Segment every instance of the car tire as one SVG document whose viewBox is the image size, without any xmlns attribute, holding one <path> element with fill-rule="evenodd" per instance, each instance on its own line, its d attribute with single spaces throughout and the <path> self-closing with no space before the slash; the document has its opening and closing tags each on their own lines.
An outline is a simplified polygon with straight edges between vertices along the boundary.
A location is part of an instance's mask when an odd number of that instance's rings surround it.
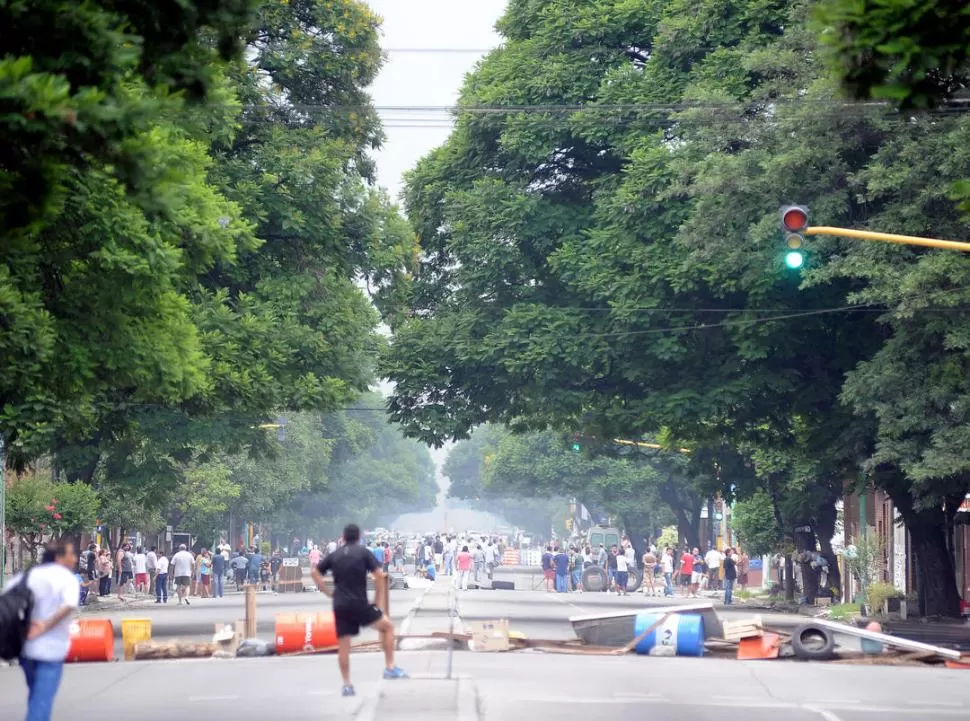
<svg viewBox="0 0 970 721">
<path fill-rule="evenodd" d="M 600 592 L 607 588 L 607 574 L 603 569 L 597 566 L 591 566 L 583 570 L 582 579 L 583 590 L 590 592 Z"/>
<path fill-rule="evenodd" d="M 835 648 L 836 644 L 834 634 L 826 628 L 813 624 L 803 624 L 795 629 L 792 633 L 791 640 L 792 647 L 796 657 L 802 660 L 811 661 L 829 660 L 835 656 Z"/>
<path fill-rule="evenodd" d="M 638 569 L 632 568 L 628 570 L 628 580 L 626 589 L 628 593 L 634 593 L 641 587 L 643 580 L 642 572 Z"/>
</svg>

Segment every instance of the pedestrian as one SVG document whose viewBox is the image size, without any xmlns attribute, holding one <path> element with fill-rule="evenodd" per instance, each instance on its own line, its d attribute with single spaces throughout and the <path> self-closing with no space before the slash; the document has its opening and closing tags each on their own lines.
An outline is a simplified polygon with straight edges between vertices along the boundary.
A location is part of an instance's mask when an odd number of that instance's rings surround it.
<svg viewBox="0 0 970 721">
<path fill-rule="evenodd" d="M 211 586 L 212 566 L 212 558 L 208 548 L 203 548 L 197 560 L 199 568 L 199 578 L 200 582 L 199 589 L 201 598 L 207 598 L 211 597 L 210 590 Z"/>
<path fill-rule="evenodd" d="M 720 572 L 723 556 L 719 550 L 715 547 L 711 547 L 705 555 L 705 565 L 707 570 L 708 584 L 708 588 L 712 590 L 719 590 L 720 586 Z"/>
<path fill-rule="evenodd" d="M 214 598 L 222 598 L 224 591 L 224 582 L 226 570 L 226 560 L 221 550 L 212 556 L 212 577 L 213 581 L 212 594 Z"/>
<path fill-rule="evenodd" d="M 736 560 L 737 580 L 737 585 L 743 590 L 747 589 L 750 560 L 748 554 L 742 549 Z"/>
<path fill-rule="evenodd" d="M 701 554 L 699 548 L 695 547 L 693 550 L 693 563 L 691 577 L 690 594 L 697 599 L 700 588 L 705 578 L 705 571 L 704 558 Z"/>
<path fill-rule="evenodd" d="M 444 544 L 440 536 L 437 536 L 433 543 L 434 560 L 437 571 L 441 572 L 445 571 L 443 564 Z"/>
<path fill-rule="evenodd" d="M 491 580 L 492 580 L 497 563 L 498 556 L 496 547 L 493 543 L 491 539 L 489 539 L 485 548 L 485 565 L 487 576 Z"/>
<path fill-rule="evenodd" d="M 733 555 L 732 549 L 728 548 L 725 552 L 722 564 L 724 575 L 723 583 L 724 585 L 724 605 L 733 605 L 733 592 L 734 586 L 737 576 L 737 565 Z"/>
<path fill-rule="evenodd" d="M 474 563 L 474 558 L 467 545 L 464 545 L 455 560 L 458 573 L 456 577 L 456 587 L 464 591 L 468 591 L 468 585 Z"/>
<path fill-rule="evenodd" d="M 117 592 L 119 600 L 123 600 L 124 591 L 133 592 L 132 584 L 134 579 L 134 554 L 132 553 L 130 544 L 125 544 L 119 552 L 120 562 L 121 568 Z"/>
<path fill-rule="evenodd" d="M 557 593 L 569 593 L 569 557 L 563 548 L 559 548 L 553 556 L 552 563 L 555 573 L 555 588 Z"/>
<path fill-rule="evenodd" d="M 103 548 L 99 554 L 98 567 L 100 576 L 99 583 L 99 597 L 106 597 L 110 595 L 113 568 L 112 565 L 111 555 L 107 548 Z"/>
<path fill-rule="evenodd" d="M 164 552 L 161 551 L 156 554 L 156 573 L 154 582 L 155 588 L 156 603 L 167 603 L 168 599 L 168 581 L 169 561 Z"/>
<path fill-rule="evenodd" d="M 618 570 L 618 563 L 617 559 L 619 554 L 617 546 L 611 546 L 610 552 L 607 555 L 607 577 L 608 575 L 607 590 L 611 593 L 617 590 L 617 581 L 616 577 Z"/>
<path fill-rule="evenodd" d="M 643 585 L 642 590 L 643 594 L 653 596 L 657 595 L 654 577 L 656 572 L 657 558 L 653 551 L 648 547 L 643 556 Z"/>
<path fill-rule="evenodd" d="M 614 555 L 616 563 L 615 578 L 615 587 L 617 595 L 628 595 L 628 591 L 627 587 L 629 578 L 629 561 L 628 557 L 624 551 L 620 551 L 614 547 Z"/>
<path fill-rule="evenodd" d="M 152 546 L 146 555 L 146 566 L 149 578 L 149 585 L 148 594 L 151 595 L 155 593 L 155 579 L 157 575 L 157 547 Z"/>
<path fill-rule="evenodd" d="M 551 593 L 553 589 L 553 585 L 555 581 L 555 571 L 553 563 L 552 545 L 548 545 L 541 558 L 541 564 L 544 576 L 545 584 L 545 589 L 547 593 Z"/>
<path fill-rule="evenodd" d="M 47 545 L 40 564 L 10 581 L 7 591 L 24 580 L 33 596 L 27 639 L 20 653 L 19 662 L 24 674 L 28 689 L 28 697 L 26 721 L 47 721 L 51 719 L 55 699 L 62 677 L 64 662 L 70 646 L 69 628 L 79 606 L 80 587 L 73 570 L 78 560 L 73 543 L 65 538 Z"/>
<path fill-rule="evenodd" d="M 694 561 L 694 557 L 689 548 L 685 546 L 684 552 L 681 556 L 679 569 L 680 583 L 685 594 L 689 597 L 691 594 L 691 584 L 693 572 Z"/>
<path fill-rule="evenodd" d="M 674 564 L 673 549 L 667 545 L 664 550 L 661 560 L 661 569 L 664 579 L 664 597 L 674 597 L 673 584 L 673 578 Z"/>
<path fill-rule="evenodd" d="M 485 554 L 481 543 L 476 543 L 472 551 L 473 561 L 473 577 L 477 587 L 481 582 L 481 577 L 485 567 Z"/>
<path fill-rule="evenodd" d="M 141 546 L 138 546 L 133 557 L 133 568 L 135 580 L 135 589 L 137 593 L 147 593 L 149 588 L 149 577 L 147 567 L 147 555 Z"/>
<path fill-rule="evenodd" d="M 274 593 L 278 593 L 278 582 L 279 574 L 283 561 L 281 552 L 278 547 L 273 553 L 270 560 L 270 565 L 272 577 L 272 588 Z"/>
<path fill-rule="evenodd" d="M 176 592 L 179 600 L 179 606 L 184 602 L 187 606 L 190 605 L 187 595 L 191 581 L 195 564 L 195 561 L 192 555 L 187 549 L 186 544 L 180 544 L 179 549 L 173 556 L 170 567 L 175 579 Z"/>
<path fill-rule="evenodd" d="M 393 624 L 378 605 L 370 604 L 367 597 L 367 574 L 373 577 L 378 598 L 385 597 L 387 589 L 387 577 L 380 568 L 373 554 L 360 544 L 360 529 L 356 524 L 349 524 L 343 531 L 344 544 L 336 553 L 326 556 L 312 571 L 313 579 L 320 590 L 333 598 L 333 610 L 338 640 L 338 663 L 343 681 L 342 696 L 355 696 L 355 690 L 350 677 L 350 662 L 351 638 L 358 635 L 361 627 L 371 627 L 382 633 L 385 660 L 384 679 L 406 679 L 406 673 L 394 664 L 395 637 Z M 328 573 L 333 574 L 333 585 L 325 584 L 324 577 Z"/>
<path fill-rule="evenodd" d="M 249 562 L 245 555 L 239 554 L 232 559 L 231 564 L 234 574 L 237 591 L 242 589 L 246 581 L 247 570 Z"/>
</svg>

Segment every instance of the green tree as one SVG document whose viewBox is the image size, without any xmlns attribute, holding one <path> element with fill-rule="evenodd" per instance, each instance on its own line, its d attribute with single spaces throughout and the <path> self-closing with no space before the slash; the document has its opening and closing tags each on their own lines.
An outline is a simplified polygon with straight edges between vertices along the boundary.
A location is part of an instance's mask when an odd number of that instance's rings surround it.
<svg viewBox="0 0 970 721">
<path fill-rule="evenodd" d="M 99 497 L 91 487 L 55 482 L 34 473 L 18 476 L 7 489 L 5 497 L 5 520 L 7 528 L 20 540 L 34 559 L 46 539 L 72 535 L 91 530 L 96 523 L 99 507 Z"/>
<path fill-rule="evenodd" d="M 735 503 L 732 508 L 732 527 L 744 549 L 752 556 L 760 556 L 777 552 L 784 537 L 783 531 L 778 525 L 770 496 L 764 491 L 758 491 L 749 499 Z"/>
<path fill-rule="evenodd" d="M 882 98 L 904 106 L 926 107 L 952 97 L 965 87 L 970 76 L 970 23 L 965 4 L 959 0 L 883 0 L 851 3 L 826 0 L 820 4 L 819 14 L 822 37 L 832 52 L 835 67 L 848 91 L 857 98 Z"/>
<path fill-rule="evenodd" d="M 935 461 L 944 445 L 923 425 L 928 409 L 950 414 L 944 432 L 960 425 L 958 312 L 942 311 L 938 322 L 918 310 L 941 301 L 934 288 L 956 291 L 963 259 L 832 239 L 811 239 L 805 272 L 785 270 L 776 208 L 795 198 L 828 224 L 962 237 L 949 187 L 966 174 L 958 144 L 962 118 L 903 119 L 875 106 L 846 107 L 809 28 L 814 2 L 629 2 L 604 0 L 577 10 L 567 3 L 512 2 L 499 26 L 506 39 L 465 82 L 455 133 L 411 172 L 406 203 L 424 249 L 423 263 L 410 291 L 411 314 L 394 322 L 395 335 L 382 369 L 396 383 L 391 412 L 415 436 L 437 444 L 487 420 L 526 429 L 580 430 L 599 438 L 638 438 L 663 431 L 694 449 L 727 447 L 762 469 L 744 493 L 773 492 L 795 546 L 824 546 L 835 525 L 834 502 L 863 466 L 906 508 L 926 510 L 910 527 L 919 561 L 937 580 L 922 579 L 930 614 L 959 612 L 944 544 L 945 512 L 966 488 L 962 476 L 923 466 L 925 481 L 883 450 L 899 437 L 879 414 L 902 419 L 920 454 L 932 446 Z M 884 373 L 880 385 L 857 390 L 904 321 L 925 331 L 908 361 L 926 378 L 913 386 Z M 717 486 L 716 456 L 700 460 L 704 487 Z M 925 264 L 923 273 L 902 275 L 914 260 Z M 482 106 L 529 109 L 478 113 Z M 793 530 L 805 524 L 814 532 L 799 538 Z M 867 286 L 877 276 L 881 293 Z"/>
</svg>

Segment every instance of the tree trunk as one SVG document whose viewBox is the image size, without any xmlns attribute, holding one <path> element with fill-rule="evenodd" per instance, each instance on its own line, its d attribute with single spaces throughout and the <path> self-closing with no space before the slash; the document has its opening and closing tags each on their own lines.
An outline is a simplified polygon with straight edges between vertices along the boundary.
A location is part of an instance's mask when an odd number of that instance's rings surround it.
<svg viewBox="0 0 970 721">
<path fill-rule="evenodd" d="M 812 568 L 809 554 L 813 554 L 817 547 L 817 539 L 814 531 L 797 531 L 793 534 L 802 581 L 802 594 L 805 603 L 813 605 L 817 596 L 819 584 L 819 572 Z M 796 528 L 811 527 L 806 525 L 800 525 Z"/>
<path fill-rule="evenodd" d="M 834 536 L 837 519 L 837 512 L 834 503 L 821 510 L 818 516 L 816 525 L 819 545 L 821 555 L 828 561 L 828 572 L 827 587 L 834 589 L 834 598 L 841 598 L 841 574 L 837 558 L 832 547 L 832 537 Z"/>
<path fill-rule="evenodd" d="M 915 557 L 916 584 L 920 598 L 920 613 L 926 616 L 960 617 L 960 594 L 957 586 L 954 559 L 951 550 L 951 541 L 947 536 L 947 519 L 942 502 L 917 509 L 910 482 L 897 467 L 885 467 L 878 470 L 874 478 L 876 485 L 887 492 L 903 520 L 910 537 L 912 551 Z M 948 506 L 958 502 L 966 491 L 962 484 L 957 484 L 960 494 L 953 494 Z"/>
<path fill-rule="evenodd" d="M 784 583 L 785 599 L 788 601 L 795 601 L 795 590 L 792 555 L 790 553 L 786 553 L 784 557 Z"/>
<path fill-rule="evenodd" d="M 945 533 L 945 526 L 942 510 L 930 509 L 904 516 L 911 539 L 911 547 L 918 560 L 917 571 L 924 596 L 924 606 L 921 610 L 925 616 L 960 617 L 960 598 L 955 579 L 955 569 Z"/>
</svg>

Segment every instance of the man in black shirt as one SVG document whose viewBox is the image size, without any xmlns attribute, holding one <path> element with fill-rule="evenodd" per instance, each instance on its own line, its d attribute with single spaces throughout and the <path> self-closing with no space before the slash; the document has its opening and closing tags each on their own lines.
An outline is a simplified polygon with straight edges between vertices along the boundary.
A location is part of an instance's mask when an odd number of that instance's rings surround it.
<svg viewBox="0 0 970 721">
<path fill-rule="evenodd" d="M 724 605 L 733 605 L 733 590 L 737 576 L 737 566 L 733 550 L 729 547 L 725 552 L 722 564 L 724 575 Z"/>
<path fill-rule="evenodd" d="M 358 635 L 361 627 L 371 626 L 382 633 L 386 664 L 384 679 L 406 678 L 406 674 L 394 664 L 394 649 L 395 645 L 394 626 L 378 606 L 369 602 L 367 595 L 367 574 L 374 578 L 378 598 L 382 597 L 386 590 L 387 579 L 374 555 L 364 546 L 360 544 L 360 528 L 351 523 L 343 531 L 345 545 L 323 558 L 312 571 L 312 576 L 318 588 L 332 598 L 338 641 L 338 663 L 343 679 L 342 696 L 354 696 L 355 691 L 350 679 L 350 663 L 351 637 Z M 329 571 L 333 576 L 333 587 L 324 584 L 324 577 Z"/>
</svg>

